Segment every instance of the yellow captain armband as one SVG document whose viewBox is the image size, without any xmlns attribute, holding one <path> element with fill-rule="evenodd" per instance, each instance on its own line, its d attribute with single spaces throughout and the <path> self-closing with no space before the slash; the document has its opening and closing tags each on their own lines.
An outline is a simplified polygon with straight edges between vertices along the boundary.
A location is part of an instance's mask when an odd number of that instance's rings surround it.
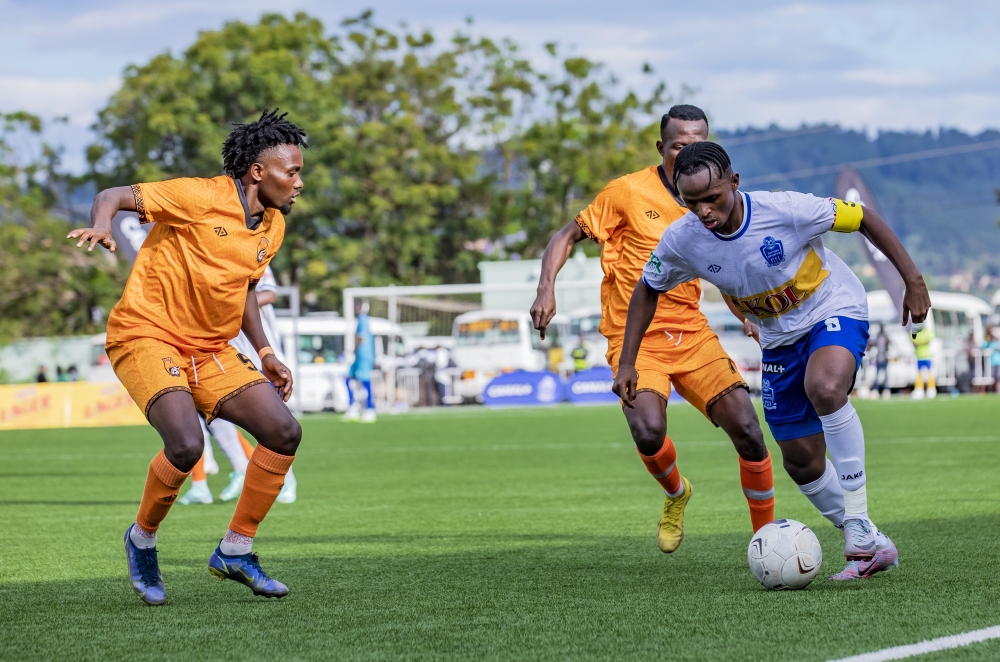
<svg viewBox="0 0 1000 662">
<path fill-rule="evenodd" d="M 835 219 L 831 230 L 836 232 L 847 233 L 855 232 L 859 230 L 863 217 L 864 209 L 861 204 L 854 202 L 849 202 L 838 199 L 833 199 L 835 215 Z"/>
</svg>

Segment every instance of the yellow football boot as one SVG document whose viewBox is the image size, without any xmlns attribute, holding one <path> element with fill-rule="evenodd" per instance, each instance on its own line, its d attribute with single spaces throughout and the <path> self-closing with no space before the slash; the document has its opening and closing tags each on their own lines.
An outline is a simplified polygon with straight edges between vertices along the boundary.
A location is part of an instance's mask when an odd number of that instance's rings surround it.
<svg viewBox="0 0 1000 662">
<path fill-rule="evenodd" d="M 657 529 L 657 543 L 660 550 L 665 553 L 672 553 L 679 547 L 683 539 L 684 531 L 683 522 L 685 508 L 692 494 L 692 487 L 688 480 L 682 476 L 681 481 L 684 489 L 680 495 L 675 497 L 666 496 L 662 516 Z"/>
</svg>

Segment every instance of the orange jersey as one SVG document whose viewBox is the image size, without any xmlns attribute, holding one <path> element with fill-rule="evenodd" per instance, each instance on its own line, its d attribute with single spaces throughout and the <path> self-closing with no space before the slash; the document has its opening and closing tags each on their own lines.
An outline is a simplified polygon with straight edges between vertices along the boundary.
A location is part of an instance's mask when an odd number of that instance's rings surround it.
<svg viewBox="0 0 1000 662">
<path fill-rule="evenodd" d="M 109 315 L 107 333 L 108 344 L 142 338 L 158 339 L 190 355 L 223 351 L 229 340 L 239 334 L 249 284 L 258 282 L 283 240 L 285 224 L 280 211 L 268 208 L 259 224 L 250 216 L 236 181 L 227 175 L 210 179 L 182 178 L 155 183 L 136 184 L 132 186 L 140 223 L 155 223 L 139 251 L 122 297 Z"/>
<path fill-rule="evenodd" d="M 668 191 L 656 165 L 625 176 L 609 183 L 589 206 L 577 216 L 576 221 L 591 239 L 604 244 L 601 261 L 604 277 L 601 296 L 602 306 L 601 332 L 609 341 L 609 351 L 621 343 L 625 328 L 629 301 L 645 265 L 667 227 L 687 212 Z M 692 332 L 707 328 L 707 321 L 699 308 L 701 293 L 700 283 L 696 280 L 680 285 L 660 296 L 655 316 L 647 331 L 671 330 Z"/>
</svg>

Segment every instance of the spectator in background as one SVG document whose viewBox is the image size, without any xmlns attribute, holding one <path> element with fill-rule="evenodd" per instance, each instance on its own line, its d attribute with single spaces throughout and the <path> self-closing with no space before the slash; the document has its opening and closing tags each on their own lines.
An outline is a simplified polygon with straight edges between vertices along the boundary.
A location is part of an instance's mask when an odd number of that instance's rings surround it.
<svg viewBox="0 0 1000 662">
<path fill-rule="evenodd" d="M 995 334 L 993 325 L 987 325 L 984 335 L 983 349 L 988 349 L 992 350 L 989 363 L 992 376 L 994 380 L 993 389 L 996 392 L 1000 392 L 1000 341 Z"/>
<path fill-rule="evenodd" d="M 43 365 L 39 365 L 38 370 L 36 377 L 36 383 L 45 383 L 48 381 L 46 375 L 46 367 Z"/>
<path fill-rule="evenodd" d="M 913 399 L 933 398 L 937 395 L 935 376 L 933 371 L 931 342 L 935 339 L 934 331 L 925 326 L 913 339 L 917 361 L 917 367 L 918 371 L 914 388 L 912 395 Z M 924 389 L 926 381 L 926 394 Z"/>
<path fill-rule="evenodd" d="M 346 381 L 349 399 L 349 408 L 343 419 L 345 421 L 359 421 L 365 423 L 374 423 L 376 419 L 374 400 L 374 395 L 371 383 L 375 360 L 375 339 L 370 327 L 369 314 L 369 303 L 358 301 L 355 307 L 355 311 L 357 323 L 355 338 L 354 360 L 349 369 Z M 361 385 L 366 393 L 365 408 L 362 412 L 359 402 L 355 401 L 354 386 Z"/>
<path fill-rule="evenodd" d="M 70 366 L 67 370 L 67 375 L 68 381 L 73 382 L 78 381 L 79 377 L 77 368 L 75 364 Z"/>
<path fill-rule="evenodd" d="M 57 365 L 56 372 L 56 382 L 68 382 L 68 376 L 61 367 Z"/>
<path fill-rule="evenodd" d="M 587 359 L 588 351 L 585 344 L 585 338 L 582 333 L 579 337 L 579 344 L 571 352 L 571 357 L 573 361 L 574 372 L 580 372 L 586 370 L 590 367 Z"/>
<path fill-rule="evenodd" d="M 887 376 L 889 339 L 885 332 L 884 325 L 880 324 L 877 335 L 868 342 L 868 350 L 871 354 L 876 370 L 874 383 L 872 387 L 872 397 L 876 398 L 880 396 L 884 399 L 888 399 L 892 396 L 888 384 Z"/>
</svg>

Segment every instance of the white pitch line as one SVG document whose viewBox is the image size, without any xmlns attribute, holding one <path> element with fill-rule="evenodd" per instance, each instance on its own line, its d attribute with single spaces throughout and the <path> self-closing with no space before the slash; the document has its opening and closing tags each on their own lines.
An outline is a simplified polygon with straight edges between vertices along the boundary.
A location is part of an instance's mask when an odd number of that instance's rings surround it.
<svg viewBox="0 0 1000 662">
<path fill-rule="evenodd" d="M 960 634 L 938 638 L 914 644 L 894 647 L 831 661 L 832 662 L 881 662 L 891 660 L 898 660 L 933 652 L 957 648 L 984 641 L 1000 638 L 1000 626 L 991 627 Z"/>
</svg>

